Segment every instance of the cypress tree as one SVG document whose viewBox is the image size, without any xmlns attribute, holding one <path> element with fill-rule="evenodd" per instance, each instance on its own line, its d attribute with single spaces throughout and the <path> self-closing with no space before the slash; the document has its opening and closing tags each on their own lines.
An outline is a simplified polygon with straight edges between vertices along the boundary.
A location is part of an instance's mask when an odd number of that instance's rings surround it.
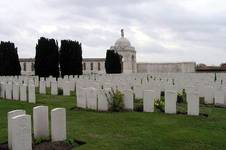
<svg viewBox="0 0 226 150">
<path fill-rule="evenodd" d="M 111 74 L 122 73 L 122 56 L 117 53 L 116 51 L 112 50 L 107 50 L 106 55 L 105 63 L 105 67 L 106 73 Z"/>
<path fill-rule="evenodd" d="M 22 74 L 21 73 L 21 69 L 18 56 L 17 49 L 14 44 L 14 43 L 9 42 L 5 42 L 1 41 L 0 46 L 0 75 L 9 76 L 13 76 Z"/>
<path fill-rule="evenodd" d="M 49 39 L 42 37 L 38 40 L 38 44 L 36 46 L 35 66 L 35 74 L 41 77 L 46 77 L 50 76 L 57 77 L 59 76 L 59 58 L 58 45 L 57 41 L 53 39 Z"/>
<path fill-rule="evenodd" d="M 83 74 L 82 69 L 82 52 L 81 43 L 80 43 L 77 41 L 66 40 L 62 40 L 61 42 L 60 53 L 60 64 L 61 74 L 62 76 L 67 75 L 81 75 Z"/>
</svg>

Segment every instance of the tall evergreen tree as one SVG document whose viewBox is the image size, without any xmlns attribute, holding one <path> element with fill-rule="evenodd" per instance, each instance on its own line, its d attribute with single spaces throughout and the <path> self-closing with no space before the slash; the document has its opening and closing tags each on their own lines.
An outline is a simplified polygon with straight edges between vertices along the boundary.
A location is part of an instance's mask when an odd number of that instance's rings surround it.
<svg viewBox="0 0 226 150">
<path fill-rule="evenodd" d="M 60 64 L 61 74 L 62 76 L 67 75 L 81 75 L 83 74 L 82 69 L 82 52 L 81 43 L 80 43 L 77 41 L 66 40 L 62 40 L 61 42 L 60 53 Z"/>
<path fill-rule="evenodd" d="M 18 56 L 17 49 L 14 44 L 15 43 L 7 42 L 2 42 L 1 40 L 0 47 L 0 75 L 9 76 L 13 76 L 22 74 L 21 73 L 21 69 Z"/>
<path fill-rule="evenodd" d="M 107 50 L 106 54 L 105 67 L 106 73 L 112 74 L 121 73 L 122 73 L 122 56 L 117 53 L 116 51 L 112 50 Z"/>
<path fill-rule="evenodd" d="M 41 77 L 46 77 L 51 76 L 58 77 L 59 75 L 59 56 L 58 45 L 57 41 L 53 39 L 49 39 L 42 37 L 38 40 L 38 44 L 36 46 L 35 66 L 35 74 Z"/>
</svg>

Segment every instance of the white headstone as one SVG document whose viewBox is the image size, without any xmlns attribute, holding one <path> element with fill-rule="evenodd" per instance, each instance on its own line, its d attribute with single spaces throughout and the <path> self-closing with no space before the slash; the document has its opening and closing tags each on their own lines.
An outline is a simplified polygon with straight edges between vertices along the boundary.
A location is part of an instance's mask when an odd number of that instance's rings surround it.
<svg viewBox="0 0 226 150">
<path fill-rule="evenodd" d="M 143 90 L 141 85 L 134 85 L 133 87 L 135 95 L 135 99 L 136 98 L 140 99 L 143 98 Z"/>
<path fill-rule="evenodd" d="M 13 84 L 13 99 L 15 100 L 19 100 L 20 99 L 19 96 L 20 91 L 19 90 L 19 86 L 20 88 L 19 84 L 15 83 L 17 84 Z"/>
<path fill-rule="evenodd" d="M 82 88 L 78 87 L 76 89 L 76 97 L 77 107 L 82 108 L 86 108 L 87 102 L 86 92 L 86 88 Z"/>
<path fill-rule="evenodd" d="M 186 97 L 187 95 L 187 108 L 188 106 L 187 111 L 188 115 L 199 115 L 199 98 L 198 93 L 192 92 L 187 92 L 186 95 L 187 93 Z"/>
<path fill-rule="evenodd" d="M 165 90 L 165 113 L 174 114 L 176 114 L 176 108 L 177 94 L 175 91 L 171 91 L 167 90 L 166 92 Z"/>
<path fill-rule="evenodd" d="M 51 110 L 51 139 L 53 142 L 56 141 L 62 141 L 66 140 L 66 110 L 63 108 L 54 108 L 56 109 Z"/>
<path fill-rule="evenodd" d="M 92 88 L 88 88 L 86 89 L 87 101 L 87 108 L 95 110 L 97 110 L 97 90 L 96 89 L 91 87 Z"/>
<path fill-rule="evenodd" d="M 1 84 L 1 92 L 0 95 L 1 93 L 1 98 L 5 98 L 5 89 L 6 83 L 2 82 L 1 82 L 0 86 Z"/>
<path fill-rule="evenodd" d="M 8 112 L 8 148 L 11 149 L 12 147 L 12 127 L 13 123 L 12 125 L 12 119 L 13 117 L 21 115 L 26 114 L 25 110 L 16 110 Z"/>
<path fill-rule="evenodd" d="M 224 93 L 223 89 L 219 88 L 217 88 L 214 93 L 214 98 L 216 106 L 217 105 L 224 105 L 225 104 L 224 101 L 224 97 L 225 93 Z"/>
<path fill-rule="evenodd" d="M 20 116 L 13 117 L 12 120 L 12 150 L 32 150 L 32 141 L 31 124 L 31 116 L 29 115 L 18 115 Z"/>
<path fill-rule="evenodd" d="M 124 97 L 123 95 L 124 105 L 125 109 L 132 110 L 133 110 L 134 106 L 134 102 L 133 91 L 131 90 L 123 90 Z"/>
<path fill-rule="evenodd" d="M 63 81 L 63 95 L 66 96 L 70 96 L 70 90 L 71 86 L 69 81 Z"/>
<path fill-rule="evenodd" d="M 51 82 L 51 95 L 58 95 L 58 85 L 56 80 L 52 81 Z"/>
<path fill-rule="evenodd" d="M 108 111 L 108 105 L 109 105 L 107 100 L 107 96 L 104 91 L 105 90 L 100 89 L 99 91 L 98 89 L 98 111 Z"/>
<path fill-rule="evenodd" d="M 143 111 L 146 112 L 154 112 L 154 106 L 155 92 L 151 90 L 145 90 L 143 96 L 144 94 L 143 105 Z"/>
<path fill-rule="evenodd" d="M 6 83 L 6 99 L 7 99 L 11 100 L 12 98 L 12 83 L 8 83 L 7 85 Z"/>
<path fill-rule="evenodd" d="M 40 80 L 40 84 L 39 87 L 40 85 L 39 90 L 40 94 L 46 94 L 46 83 L 44 79 L 42 77 Z"/>
<path fill-rule="evenodd" d="M 48 138 L 49 136 L 49 119 L 48 110 L 48 106 L 38 106 L 33 108 L 33 124 L 34 134 L 34 138 Z"/>
<path fill-rule="evenodd" d="M 31 103 L 36 103 L 36 98 L 35 89 L 35 85 L 29 85 L 28 90 L 28 102 Z"/>
<path fill-rule="evenodd" d="M 27 101 L 27 85 L 23 84 L 21 85 L 20 86 L 20 101 Z"/>
</svg>

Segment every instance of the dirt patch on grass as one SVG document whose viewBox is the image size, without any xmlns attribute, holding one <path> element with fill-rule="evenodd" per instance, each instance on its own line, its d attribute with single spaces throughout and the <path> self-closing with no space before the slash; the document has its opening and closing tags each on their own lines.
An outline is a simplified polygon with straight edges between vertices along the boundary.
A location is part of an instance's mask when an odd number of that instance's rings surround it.
<svg viewBox="0 0 226 150">
<path fill-rule="evenodd" d="M 85 142 L 74 140 L 74 142 L 75 143 L 71 144 L 64 142 L 57 142 L 45 141 L 39 144 L 34 145 L 33 143 L 32 149 L 35 150 L 70 150 L 81 145 L 85 144 Z M 4 144 L 0 144 L 0 150 L 9 150 L 8 147 L 8 143 L 2 143 Z"/>
</svg>

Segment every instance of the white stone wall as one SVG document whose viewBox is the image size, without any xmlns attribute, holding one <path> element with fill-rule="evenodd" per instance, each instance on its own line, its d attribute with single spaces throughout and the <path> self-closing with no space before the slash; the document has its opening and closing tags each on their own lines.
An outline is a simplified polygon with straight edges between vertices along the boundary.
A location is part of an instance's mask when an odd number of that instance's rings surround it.
<svg viewBox="0 0 226 150">
<path fill-rule="evenodd" d="M 136 63 L 136 52 L 134 51 L 119 51 L 119 54 L 123 56 L 123 73 L 175 73 L 180 72 L 184 73 L 189 72 L 195 72 L 195 66 L 196 66 L 195 62 L 191 62 L 171 63 Z M 105 59 L 101 58 L 91 58 L 87 59 L 83 59 L 83 73 L 86 74 L 103 74 L 106 72 L 105 69 Z M 21 74 L 24 75 L 33 75 L 35 74 L 34 69 L 32 66 L 34 66 L 34 58 L 32 62 L 31 60 L 26 61 L 24 60 L 20 62 L 21 68 Z M 91 70 L 91 63 L 93 63 L 93 70 Z M 100 65 L 100 71 L 98 68 L 98 62 Z M 85 69 L 84 66 L 84 62 L 85 64 Z M 133 61 L 132 59 L 133 56 Z"/>
<path fill-rule="evenodd" d="M 189 72 L 195 72 L 195 66 L 196 66 L 195 62 L 183 62 L 179 63 L 137 63 L 137 72 L 140 73 L 175 73 L 180 72 L 184 73 Z"/>
</svg>

